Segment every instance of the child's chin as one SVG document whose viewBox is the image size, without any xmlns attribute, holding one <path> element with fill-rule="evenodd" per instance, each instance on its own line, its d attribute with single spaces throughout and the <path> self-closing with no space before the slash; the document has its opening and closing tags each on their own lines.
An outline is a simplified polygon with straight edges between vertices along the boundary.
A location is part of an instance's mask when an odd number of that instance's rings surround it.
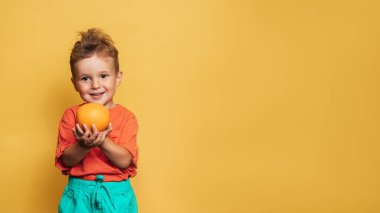
<svg viewBox="0 0 380 213">
<path fill-rule="evenodd" d="M 100 100 L 95 100 L 91 99 L 93 100 L 85 100 L 86 103 L 96 103 L 104 105 L 104 102 Z"/>
<path fill-rule="evenodd" d="M 91 102 L 101 104 L 103 105 L 106 104 L 102 101 L 96 100 Z"/>
</svg>

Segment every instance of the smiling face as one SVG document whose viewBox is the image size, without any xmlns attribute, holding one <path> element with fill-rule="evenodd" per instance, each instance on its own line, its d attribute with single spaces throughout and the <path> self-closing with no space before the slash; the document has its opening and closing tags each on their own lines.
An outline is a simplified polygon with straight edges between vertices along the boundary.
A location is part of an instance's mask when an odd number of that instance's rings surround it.
<svg viewBox="0 0 380 213">
<path fill-rule="evenodd" d="M 95 53 L 93 56 L 79 60 L 75 65 L 75 75 L 72 79 L 72 82 L 76 90 L 80 96 L 86 103 L 93 102 L 99 103 L 103 105 L 108 108 L 115 106 L 113 99 L 117 86 L 121 84 L 122 74 L 121 72 L 116 72 L 114 64 L 114 59 L 111 57 L 103 56 L 99 56 Z"/>
</svg>

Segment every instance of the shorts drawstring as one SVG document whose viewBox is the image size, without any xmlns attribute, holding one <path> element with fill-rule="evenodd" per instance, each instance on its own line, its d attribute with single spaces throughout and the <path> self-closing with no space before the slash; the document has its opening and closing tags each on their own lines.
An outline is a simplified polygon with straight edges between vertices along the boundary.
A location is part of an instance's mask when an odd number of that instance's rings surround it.
<svg viewBox="0 0 380 213">
<path fill-rule="evenodd" d="M 103 209 L 102 202 L 99 191 L 103 189 L 104 189 L 113 207 L 115 208 L 115 206 L 111 197 L 108 188 L 103 185 L 104 177 L 103 175 L 97 175 L 96 178 L 96 183 L 95 190 L 94 190 L 91 202 L 91 204 L 94 208 L 94 206 L 98 209 Z"/>
</svg>

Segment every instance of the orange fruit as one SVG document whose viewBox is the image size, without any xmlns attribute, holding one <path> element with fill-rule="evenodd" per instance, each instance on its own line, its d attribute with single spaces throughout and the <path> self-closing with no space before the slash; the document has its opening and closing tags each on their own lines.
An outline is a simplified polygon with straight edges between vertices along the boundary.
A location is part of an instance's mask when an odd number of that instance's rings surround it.
<svg viewBox="0 0 380 213">
<path fill-rule="evenodd" d="M 91 129 L 91 124 L 95 125 L 98 131 L 104 131 L 109 126 L 110 120 L 109 111 L 106 107 L 101 104 L 95 103 L 86 103 L 79 108 L 77 112 L 77 121 L 82 128 L 85 123 L 87 127 Z"/>
</svg>

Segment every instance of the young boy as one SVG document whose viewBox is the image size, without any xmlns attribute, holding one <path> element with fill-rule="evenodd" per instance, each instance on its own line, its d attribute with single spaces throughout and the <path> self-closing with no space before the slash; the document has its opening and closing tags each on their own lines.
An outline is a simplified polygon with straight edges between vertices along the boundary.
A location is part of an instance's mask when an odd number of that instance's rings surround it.
<svg viewBox="0 0 380 213">
<path fill-rule="evenodd" d="M 72 82 L 75 89 L 85 103 L 94 102 L 102 104 L 109 109 L 111 122 L 108 128 L 102 132 L 98 131 L 94 124 L 90 127 L 78 125 L 76 121 L 76 112 L 81 105 L 71 107 L 65 111 L 59 125 L 58 139 L 55 164 L 64 174 L 69 176 L 69 181 L 63 193 L 59 206 L 59 212 L 65 213 L 108 212 L 137 212 L 137 204 L 134 192 L 129 180 L 136 175 L 138 156 L 138 148 L 136 142 L 136 138 L 138 126 L 135 116 L 132 112 L 120 105 L 114 103 L 113 98 L 117 87 L 121 82 L 123 73 L 119 71 L 118 52 L 109 36 L 100 30 L 94 28 L 81 33 L 81 39 L 75 43 L 70 56 L 70 64 L 72 75 Z"/>
</svg>

